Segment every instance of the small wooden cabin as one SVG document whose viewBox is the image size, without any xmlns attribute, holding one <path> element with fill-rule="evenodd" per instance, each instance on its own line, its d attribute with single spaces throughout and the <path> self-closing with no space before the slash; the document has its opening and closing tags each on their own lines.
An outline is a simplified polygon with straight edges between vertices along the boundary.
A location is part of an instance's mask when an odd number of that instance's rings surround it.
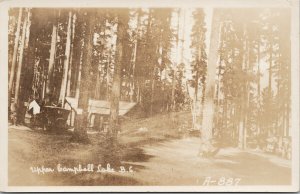
<svg viewBox="0 0 300 194">
<path fill-rule="evenodd" d="M 109 118 L 110 112 L 110 103 L 109 101 L 101 100 L 96 100 L 90 99 L 89 102 L 88 108 L 89 118 L 89 122 L 88 127 L 98 130 L 106 130 L 108 125 Z M 78 108 L 78 99 L 69 97 L 66 97 L 66 101 L 65 106 L 66 109 L 73 110 L 70 115 L 69 118 L 68 123 L 70 126 L 74 126 L 75 111 L 76 113 L 81 110 L 79 109 Z M 132 102 L 120 101 L 119 104 L 119 116 L 124 116 L 131 110 L 135 107 L 136 103 Z"/>
</svg>

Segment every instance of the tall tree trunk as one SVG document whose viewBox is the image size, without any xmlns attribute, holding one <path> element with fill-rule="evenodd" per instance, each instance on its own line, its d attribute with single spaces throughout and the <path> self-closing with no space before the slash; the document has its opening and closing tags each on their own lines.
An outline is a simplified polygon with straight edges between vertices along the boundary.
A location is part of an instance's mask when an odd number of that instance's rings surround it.
<svg viewBox="0 0 300 194">
<path fill-rule="evenodd" d="M 175 104 L 176 104 L 175 100 L 175 96 L 176 80 L 176 72 L 175 67 L 176 69 L 175 65 L 173 70 L 172 68 L 172 83 L 171 98 L 171 109 L 174 113 L 175 109 Z"/>
<path fill-rule="evenodd" d="M 35 42 L 36 40 L 35 33 L 31 31 L 31 19 L 29 19 L 28 22 L 26 32 L 25 48 L 24 46 L 25 51 L 24 58 L 24 69 L 22 72 L 23 76 L 20 82 L 21 82 L 21 86 L 23 91 L 21 96 L 20 101 L 24 102 L 28 101 L 29 97 L 31 94 L 32 90 L 33 70 L 33 66 L 35 58 Z M 32 14 L 32 12 L 33 11 L 29 10 L 29 18 L 31 18 Z"/>
<path fill-rule="evenodd" d="M 80 141 L 88 141 L 87 132 L 86 130 L 88 122 L 88 105 L 90 93 L 91 90 L 92 92 L 93 83 L 89 76 L 90 74 L 92 61 L 93 49 L 93 44 L 94 28 L 96 20 L 95 19 L 95 14 L 93 11 L 91 14 L 87 16 L 87 24 L 85 36 L 84 41 L 84 49 L 82 67 L 80 79 L 80 94 L 78 102 L 78 107 L 79 111 L 77 113 L 75 123 L 74 135 L 75 139 L 79 140 Z"/>
<path fill-rule="evenodd" d="M 82 66 L 83 60 L 83 56 L 84 50 L 83 52 L 84 44 L 84 43 L 80 45 L 80 50 L 81 48 L 80 54 L 78 66 L 77 71 L 76 87 L 75 90 L 75 98 L 78 99 L 79 99 L 80 93 L 81 78 Z"/>
<path fill-rule="evenodd" d="M 149 65 L 153 65 L 151 77 L 151 86 L 150 103 L 150 116 L 154 115 L 153 114 L 153 109 L 154 95 L 155 77 L 156 63 L 152 58 L 152 64 L 150 63 Z M 149 12 L 148 18 L 147 31 L 146 40 L 146 44 L 150 44 L 149 43 L 151 40 L 150 36 L 151 32 L 152 22 L 152 18 L 153 10 L 150 9 Z M 154 48 L 149 48 L 149 45 L 146 45 L 146 53 L 148 50 L 151 54 L 152 51 L 150 50 Z M 157 48 L 155 48 L 155 51 L 157 51 Z M 142 89 L 143 92 L 143 87 L 140 89 Z M 142 91 L 142 95 L 143 95 L 143 93 Z"/>
<path fill-rule="evenodd" d="M 203 109 L 203 116 L 201 133 L 201 137 L 202 145 L 200 149 L 200 153 L 201 152 L 209 151 L 211 148 L 211 142 L 213 126 L 214 110 L 214 102 L 215 86 L 216 68 L 218 57 L 218 50 L 220 35 L 220 24 L 221 24 L 219 16 L 218 10 L 213 10 L 213 14 L 211 26 L 211 33 L 209 51 L 208 61 L 207 68 L 207 75 L 205 87 L 206 88 L 205 93 L 205 97 Z"/>
<path fill-rule="evenodd" d="M 30 32 L 31 24 L 31 19 L 30 19 L 32 14 L 30 9 L 28 7 L 28 11 L 27 16 L 28 20 L 26 29 L 26 33 L 25 37 L 26 37 L 25 41 L 25 45 L 24 48 L 27 49 L 29 45 Z"/>
<path fill-rule="evenodd" d="M 270 59 L 269 64 L 269 73 L 268 82 L 269 86 L 268 84 L 269 90 L 269 97 L 271 97 L 272 93 L 272 72 L 273 56 L 273 44 L 271 40 L 270 39 L 269 45 L 270 43 L 269 54 L 270 58 L 269 61 Z"/>
<path fill-rule="evenodd" d="M 197 126 L 198 121 L 197 118 L 197 108 L 198 94 L 199 78 L 199 73 L 197 69 L 196 73 L 195 82 L 194 98 L 194 99 L 192 107 L 193 121 L 193 128 L 195 129 L 197 128 L 199 130 L 200 129 L 199 126 Z"/>
<path fill-rule="evenodd" d="M 273 42 L 272 40 L 269 40 L 269 46 L 270 44 L 269 53 L 269 69 L 268 86 L 268 96 L 270 101 L 272 100 L 273 102 L 272 87 L 272 72 L 273 66 L 272 68 L 273 62 Z M 271 121 L 268 125 L 268 133 L 269 135 L 273 134 L 274 131 L 273 124 Z M 271 39 L 272 37 L 272 35 L 268 35 L 270 36 L 269 38 Z"/>
<path fill-rule="evenodd" d="M 96 87 L 94 95 L 95 100 L 96 99 L 101 99 L 101 97 L 102 81 L 100 80 L 104 79 L 104 75 L 101 76 L 103 70 L 101 66 L 100 68 L 98 65 L 96 80 Z M 104 27 L 103 34 L 104 38 L 105 41 L 103 42 L 108 42 L 105 40 L 106 38 L 106 28 L 107 20 L 104 20 L 104 25 L 103 23 Z M 100 64 L 103 57 L 101 53 L 98 57 L 99 61 L 99 65 Z M 99 52 L 104 52 L 105 49 L 103 49 Z"/>
<path fill-rule="evenodd" d="M 260 100 L 261 96 L 260 95 L 261 91 L 260 80 L 260 59 L 261 61 L 260 52 L 260 40 L 258 40 L 257 57 L 257 67 L 258 65 L 257 70 L 257 99 L 258 107 L 260 107 Z M 259 109 L 258 111 L 257 118 L 256 123 L 257 121 L 256 127 L 257 125 L 257 134 L 260 135 L 261 129 L 260 120 Z"/>
<path fill-rule="evenodd" d="M 245 102 L 244 119 L 244 125 L 243 142 L 243 148 L 246 149 L 247 147 L 247 140 L 249 124 L 248 122 L 249 118 L 250 97 L 250 87 L 251 87 L 248 79 L 246 79 L 246 83 L 245 89 L 246 87 L 245 96 Z M 246 75 L 248 75 L 251 73 L 252 69 L 250 69 L 250 52 L 251 44 L 249 41 L 249 39 L 247 39 L 246 42 L 246 50 L 245 48 L 246 53 L 245 53 L 247 57 L 246 56 L 245 67 Z M 246 25 L 244 30 L 246 31 Z"/>
<path fill-rule="evenodd" d="M 50 96 L 52 95 L 53 89 L 51 85 L 53 80 L 53 73 L 55 62 L 56 47 L 57 39 L 57 21 L 55 21 L 54 20 L 52 29 L 51 44 L 50 53 L 48 69 L 47 79 L 46 90 L 46 94 Z M 51 101 L 53 100 L 52 98 Z"/>
<path fill-rule="evenodd" d="M 150 100 L 151 98 L 150 103 L 151 103 L 150 106 L 150 116 L 154 115 L 153 114 L 153 108 L 155 96 L 155 87 L 156 83 L 157 67 L 157 62 L 154 56 L 154 59 L 152 59 L 152 65 L 153 67 L 151 79 L 151 95 Z M 159 45 L 156 45 L 155 53 L 159 53 Z"/>
<path fill-rule="evenodd" d="M 106 84 L 107 86 L 106 91 L 106 95 L 108 102 L 110 99 L 110 87 L 109 89 L 110 81 L 110 69 L 111 63 L 112 53 L 113 45 L 111 45 L 111 47 L 109 51 L 108 62 L 107 62 L 106 77 Z"/>
<path fill-rule="evenodd" d="M 25 84 L 23 83 L 26 76 L 27 70 L 30 67 L 26 67 L 27 66 L 29 66 L 28 62 L 29 44 L 30 35 L 31 21 L 31 16 L 32 14 L 30 9 L 28 9 L 27 16 L 27 23 L 25 36 L 24 51 L 24 57 L 23 63 L 25 64 L 25 71 L 24 69 L 21 74 L 21 78 L 20 82 L 21 82 L 20 86 L 23 88 L 24 87 L 26 88 Z M 29 92 L 23 90 L 21 95 L 22 99 L 19 99 L 23 101 L 27 96 L 25 95 Z"/>
<path fill-rule="evenodd" d="M 96 82 L 95 86 L 94 99 L 101 99 L 101 77 L 100 73 L 101 75 L 101 70 L 98 69 L 96 73 L 97 74 L 96 77 Z"/>
<path fill-rule="evenodd" d="M 18 97 L 19 99 L 20 83 L 21 76 L 23 61 L 23 57 L 25 41 L 26 33 L 27 23 L 29 19 L 29 15 L 27 18 L 24 18 L 24 21 L 22 29 L 22 37 L 20 45 L 20 51 L 18 65 L 16 77 L 15 90 L 15 104 L 19 105 Z"/>
<path fill-rule="evenodd" d="M 201 117 L 203 117 L 203 101 L 202 102 L 198 104 L 199 83 L 199 70 L 201 65 L 202 55 L 202 43 L 199 43 L 198 52 L 197 62 L 196 66 L 197 66 L 196 70 L 195 85 L 194 103 L 193 107 L 194 115 L 194 122 L 193 124 L 196 129 L 200 130 L 202 123 Z M 200 38 L 199 37 L 200 41 L 202 38 L 202 34 L 199 34 Z M 204 99 L 205 94 L 203 92 L 202 94 L 203 98 L 201 99 Z M 203 85 L 203 89 L 205 88 Z M 203 43 L 204 45 L 204 42 Z"/>
<path fill-rule="evenodd" d="M 185 31 L 186 15 L 185 10 L 183 7 L 181 10 L 181 13 L 183 17 L 183 22 L 181 27 L 182 31 L 181 38 L 180 37 L 181 41 L 180 39 L 181 43 L 180 58 L 180 61 L 179 59 L 180 63 L 184 63 L 184 45 L 185 39 L 184 41 L 185 37 Z"/>
<path fill-rule="evenodd" d="M 247 130 L 248 124 L 248 115 L 250 96 L 250 84 L 247 78 L 245 81 L 245 87 L 244 108 L 244 119 L 243 138 L 243 149 L 246 149 L 247 147 L 247 138 L 248 128 Z M 244 37 L 247 37 L 245 41 L 245 46 L 244 59 L 245 57 L 244 64 L 244 70 L 246 73 L 247 76 L 249 74 L 250 62 L 250 48 L 251 46 L 249 40 L 247 36 L 246 28 L 247 28 L 245 24 L 244 27 Z"/>
<path fill-rule="evenodd" d="M 154 97 L 155 89 L 155 81 L 156 69 L 156 65 L 154 62 L 153 66 L 154 66 L 153 68 L 151 82 L 151 91 L 150 104 L 151 102 L 150 107 L 150 116 L 154 115 L 153 114 Z"/>
<path fill-rule="evenodd" d="M 20 34 L 20 32 L 22 16 L 23 9 L 21 8 L 20 7 L 19 11 L 17 27 L 15 35 L 14 47 L 13 54 L 12 63 L 10 72 L 9 85 L 9 93 L 8 100 L 9 98 L 9 103 L 10 105 L 10 101 L 12 89 L 15 73 L 15 68 L 17 59 L 18 49 Z"/>
<path fill-rule="evenodd" d="M 119 13 L 118 18 L 117 36 L 116 49 L 116 53 L 115 64 L 113 80 L 111 95 L 110 102 L 110 125 L 109 136 L 114 138 L 113 139 L 114 143 L 115 142 L 117 138 L 117 134 L 120 129 L 119 126 L 119 106 L 120 96 L 121 78 L 122 62 L 123 64 L 122 58 L 123 60 L 123 49 L 124 39 L 126 35 L 126 27 L 127 23 L 125 21 L 124 17 L 126 17 L 124 12 L 127 12 L 123 9 L 122 13 Z"/>
<path fill-rule="evenodd" d="M 74 75 L 73 70 L 74 72 L 73 68 L 74 64 L 73 62 L 74 48 L 74 44 L 75 28 L 76 17 L 75 13 L 72 17 L 71 32 L 72 30 L 71 37 L 70 56 L 69 65 L 70 69 L 69 67 L 68 74 L 67 85 L 66 96 L 70 96 L 71 92 L 71 84 L 72 78 Z"/>
<path fill-rule="evenodd" d="M 171 103 L 172 111 L 174 112 L 176 108 L 175 96 L 176 82 L 176 70 L 178 66 L 179 62 L 179 32 L 180 28 L 179 30 L 180 24 L 180 9 L 178 9 L 178 18 L 177 27 L 176 31 L 177 29 L 176 40 L 176 52 L 177 50 L 176 56 L 176 60 L 175 64 L 176 63 L 173 67 L 172 85 L 171 98 Z"/>
<path fill-rule="evenodd" d="M 135 77 L 136 57 L 137 59 L 137 50 L 139 38 L 140 28 L 141 19 L 140 12 L 138 12 L 137 19 L 137 23 L 136 32 L 137 30 L 136 36 L 134 42 L 134 48 L 132 60 L 132 75 L 130 87 L 130 101 L 133 102 L 134 90 L 136 86 Z"/>
<path fill-rule="evenodd" d="M 240 136 L 239 143 L 239 147 L 244 149 L 246 145 L 247 127 L 247 119 L 248 91 L 248 80 L 244 78 L 245 79 L 243 83 L 243 91 L 242 89 L 243 94 L 242 95 L 240 105 L 241 103 L 240 121 L 239 138 Z M 247 38 L 240 44 L 242 44 L 241 51 L 240 55 L 242 56 L 241 73 L 247 72 L 248 70 L 248 65 L 249 61 L 248 56 L 249 56 L 248 49 L 248 40 Z M 246 37 L 247 37 L 246 30 L 246 26 L 244 23 L 243 28 L 243 36 Z"/>
<path fill-rule="evenodd" d="M 67 81 L 69 66 L 70 55 L 71 43 L 71 30 L 72 18 L 72 14 L 70 11 L 69 14 L 68 26 L 67 35 L 66 45 L 65 54 L 64 63 L 63 74 L 61 86 L 59 101 L 61 101 L 63 107 L 66 94 Z"/>
</svg>

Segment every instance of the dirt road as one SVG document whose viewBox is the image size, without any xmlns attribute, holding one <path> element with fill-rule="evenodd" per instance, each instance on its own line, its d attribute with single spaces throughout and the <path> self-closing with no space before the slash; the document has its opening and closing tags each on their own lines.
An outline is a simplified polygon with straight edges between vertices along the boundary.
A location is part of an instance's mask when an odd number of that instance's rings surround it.
<svg viewBox="0 0 300 194">
<path fill-rule="evenodd" d="M 143 168 L 136 173 L 135 178 L 145 181 L 148 185 L 203 185 L 208 178 L 218 181 L 209 183 L 212 184 L 222 184 L 222 178 L 228 181 L 231 177 L 235 181 L 239 181 L 239 185 L 249 185 L 264 184 L 268 185 L 279 184 L 289 184 L 291 175 L 290 162 L 273 156 L 264 154 L 258 155 L 232 148 L 222 149 L 220 151 L 215 157 L 210 159 L 198 157 L 197 155 L 199 150 L 199 139 L 195 138 L 188 138 L 165 142 L 154 146 L 145 146 L 144 149 L 150 159 L 145 162 L 132 163 L 143 166 Z"/>
<path fill-rule="evenodd" d="M 91 135 L 92 143 L 85 145 L 68 142 L 70 135 L 55 135 L 27 130 L 9 129 L 9 185 L 110 185 L 203 185 L 208 176 L 213 182 L 209 184 L 215 184 L 222 183 L 223 179 L 227 181 L 231 178 L 238 184 L 243 185 L 264 184 L 273 185 L 278 184 L 282 185 L 291 183 L 291 173 L 290 162 L 270 155 L 253 153 L 231 148 L 223 149 L 213 158 L 210 159 L 198 157 L 199 138 L 192 138 L 159 140 L 146 144 L 134 144 L 122 148 L 118 163 L 110 165 L 116 169 L 123 165 L 128 170 L 131 165 L 133 172 L 124 173 L 114 172 L 97 173 L 98 163 L 105 167 L 110 160 L 107 157 L 113 155 L 113 152 L 105 152 L 106 148 L 101 141 L 101 136 Z M 57 164 L 65 165 L 68 167 L 91 164 L 94 164 L 94 172 L 82 172 L 75 174 L 71 172 L 63 173 L 57 172 Z M 56 172 L 41 174 L 33 173 L 29 167 L 41 167 L 41 166 L 53 168 Z"/>
</svg>

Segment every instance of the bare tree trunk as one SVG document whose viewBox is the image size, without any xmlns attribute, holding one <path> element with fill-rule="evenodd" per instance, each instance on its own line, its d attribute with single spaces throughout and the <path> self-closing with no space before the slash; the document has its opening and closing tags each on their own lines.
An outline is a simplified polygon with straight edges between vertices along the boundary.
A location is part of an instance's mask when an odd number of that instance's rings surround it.
<svg viewBox="0 0 300 194">
<path fill-rule="evenodd" d="M 106 72 L 107 70 L 106 75 L 106 84 L 107 86 L 106 91 L 106 95 L 108 102 L 110 99 L 110 97 L 109 92 L 110 94 L 109 86 L 110 82 L 109 84 L 110 80 L 110 67 L 111 63 L 112 51 L 113 45 L 111 45 L 111 47 L 109 51 L 108 61 L 107 63 L 107 67 Z"/>
<path fill-rule="evenodd" d="M 141 92 L 140 89 L 141 91 L 140 87 L 141 89 L 140 82 L 141 81 L 137 80 L 137 103 L 139 103 L 140 105 L 141 101 Z"/>
<path fill-rule="evenodd" d="M 243 142 L 243 149 L 246 149 L 247 147 L 247 143 L 248 129 L 249 127 L 248 122 L 249 118 L 247 117 L 249 117 L 248 112 L 250 104 L 250 84 L 248 80 L 246 80 L 246 84 L 245 99 L 244 122 L 245 123 L 244 125 Z M 247 71 L 250 71 L 248 70 L 250 61 L 249 56 L 249 44 L 247 49 L 248 51 L 248 58 L 247 62 L 248 64 Z"/>
<path fill-rule="evenodd" d="M 47 95 L 51 95 L 52 94 L 52 90 L 53 88 L 51 86 L 53 79 L 53 72 L 55 61 L 56 48 L 57 36 L 57 23 L 55 20 L 53 23 L 52 33 L 51 42 L 50 55 L 48 69 L 47 81 L 46 88 L 46 93 Z"/>
<path fill-rule="evenodd" d="M 97 70 L 95 89 L 94 95 L 94 99 L 100 99 L 101 97 L 101 79 L 100 70 Z"/>
<path fill-rule="evenodd" d="M 218 57 L 218 48 L 220 39 L 219 34 L 220 36 L 220 19 L 218 14 L 216 10 L 213 10 L 213 14 L 211 26 L 211 32 L 209 52 L 207 68 L 207 72 L 205 96 L 204 104 L 203 109 L 203 116 L 201 134 L 202 145 L 200 149 L 200 153 L 203 152 L 201 153 L 211 150 L 211 142 L 213 126 L 214 110 L 214 102 L 215 86 L 216 68 Z"/>
<path fill-rule="evenodd" d="M 134 90 L 136 86 L 135 81 L 135 71 L 136 63 L 137 49 L 139 37 L 140 25 L 141 19 L 139 11 L 137 14 L 138 14 L 137 19 L 137 25 L 136 32 L 137 30 L 136 36 L 134 42 L 134 48 L 132 62 L 132 75 L 130 87 L 130 101 L 133 102 L 134 100 L 133 101 Z"/>
<path fill-rule="evenodd" d="M 28 64 L 26 57 L 28 54 L 28 45 L 30 33 L 30 29 L 31 21 L 30 23 L 31 12 L 29 8 L 27 10 L 27 21 L 25 17 L 24 20 L 22 36 L 22 39 L 19 54 L 20 52 L 19 58 L 19 62 L 15 88 L 17 92 L 15 92 L 15 102 L 17 106 L 17 122 L 19 123 L 23 123 L 25 115 L 26 110 L 24 106 L 24 102 L 27 96 L 28 92 L 25 85 L 24 81 L 26 81 L 25 76 L 26 71 L 28 67 L 26 67 Z M 24 28 L 26 32 L 24 34 Z M 23 59 L 25 55 L 25 60 L 23 60 Z M 24 68 L 25 65 L 25 69 Z"/>
<path fill-rule="evenodd" d="M 197 108 L 198 92 L 199 79 L 199 75 L 198 71 L 196 71 L 195 84 L 194 99 L 193 104 L 192 102 L 192 107 L 193 123 L 193 128 L 196 129 L 200 130 L 200 124 L 201 126 L 200 122 L 199 124 L 197 123 L 201 121 L 198 121 L 197 116 Z"/>
<path fill-rule="evenodd" d="M 69 14 L 68 26 L 67 35 L 66 45 L 65 54 L 64 63 L 63 74 L 61 86 L 59 101 L 63 102 L 62 103 L 62 107 L 63 107 L 66 94 L 67 81 L 69 65 L 70 54 L 71 44 L 71 28 L 72 18 L 72 14 L 70 11 Z"/>
<path fill-rule="evenodd" d="M 72 30 L 71 36 L 71 40 L 70 57 L 69 64 L 70 68 L 69 68 L 68 72 L 67 87 L 66 96 L 70 96 L 71 90 L 71 84 L 72 78 L 71 80 L 73 69 L 73 64 L 72 60 L 73 61 L 74 48 L 74 44 L 75 28 L 76 17 L 75 13 L 72 17 L 71 32 Z"/>
<path fill-rule="evenodd" d="M 196 102 L 198 102 L 199 84 L 199 69 L 201 64 L 202 54 L 201 44 L 199 44 L 198 51 L 198 55 L 197 62 L 196 66 L 197 66 L 196 70 L 195 85 L 194 103 L 193 104 L 194 120 L 193 124 L 195 129 L 200 130 L 202 123 L 201 117 L 201 113 L 203 114 L 203 103 L 201 103 L 202 107 L 199 106 L 201 105 Z M 203 96 L 206 94 L 202 93 Z M 202 36 L 201 34 L 200 36 Z M 201 111 L 200 110 L 201 107 Z M 200 39 L 201 41 L 201 38 Z"/>
<path fill-rule="evenodd" d="M 9 84 L 9 94 L 8 98 L 9 100 L 9 106 L 10 104 L 10 96 L 12 91 L 12 87 L 14 79 L 15 73 L 15 68 L 17 59 L 18 49 L 20 34 L 20 33 L 22 14 L 23 9 L 21 7 L 19 10 L 19 13 L 17 27 L 15 35 L 15 39 L 14 46 L 12 62 L 10 73 Z"/>
<path fill-rule="evenodd" d="M 151 88 L 150 105 L 150 116 L 152 116 L 153 112 L 154 93 L 155 79 L 155 72 L 156 68 L 156 64 L 152 59 L 152 64 L 149 65 L 153 65 L 152 73 L 151 78 Z M 150 34 L 152 23 L 152 12 L 150 9 L 148 17 L 147 31 L 147 33 L 146 42 L 151 41 Z M 150 49 L 148 45 L 147 46 L 147 50 L 149 51 Z M 155 51 L 157 51 L 157 48 L 155 48 Z M 142 90 L 143 92 L 143 88 L 141 88 Z M 151 49 L 153 49 L 152 47 Z M 143 93 L 142 94 L 143 96 Z"/>
<path fill-rule="evenodd" d="M 269 64 L 269 69 L 268 86 L 268 95 L 270 101 L 273 97 L 272 92 L 272 70 L 273 66 L 272 68 L 273 62 L 273 43 L 271 39 L 269 42 L 270 47 L 269 50 L 269 58 L 270 56 L 269 61 L 270 59 Z M 268 128 L 268 133 L 269 135 L 273 134 L 274 130 L 273 125 L 273 123 L 269 123 Z M 270 34 L 269 36 L 271 36 Z"/>
<path fill-rule="evenodd" d="M 27 17 L 28 17 L 25 36 L 25 43 L 24 47 L 25 53 L 24 55 L 25 59 L 23 63 L 25 64 L 25 68 L 23 71 L 23 75 L 21 80 L 21 84 L 23 91 L 20 92 L 22 92 L 20 100 L 23 102 L 27 101 L 28 95 L 28 93 L 29 95 L 31 90 L 28 91 L 27 88 L 32 86 L 30 82 L 30 86 L 26 86 L 26 81 L 27 81 L 30 74 L 28 71 L 30 68 L 29 59 L 27 58 L 32 57 L 34 57 L 29 55 L 30 51 L 29 45 L 31 24 L 31 17 L 32 15 L 31 10 L 29 7 L 28 10 Z"/>
<path fill-rule="evenodd" d="M 257 99 L 258 107 L 260 107 L 260 95 L 261 91 L 260 80 L 260 40 L 258 41 L 257 56 L 257 64 L 258 62 L 257 67 L 258 65 L 257 70 Z M 260 135 L 261 128 L 260 123 L 259 114 L 258 112 L 257 119 L 257 134 Z"/>
<path fill-rule="evenodd" d="M 77 78 L 76 83 L 75 94 L 75 98 L 78 99 L 79 99 L 80 93 L 81 76 L 82 68 L 83 55 L 83 51 L 80 52 L 79 63 L 79 67 L 77 69 Z M 84 44 L 83 43 L 80 47 L 82 50 L 84 45 Z"/>
<path fill-rule="evenodd" d="M 269 76 L 268 81 L 269 87 L 268 85 L 269 89 L 269 95 L 271 98 L 272 86 L 272 72 L 273 56 L 273 45 L 272 41 L 269 42 L 270 46 L 269 53 L 270 57 L 269 61 L 270 59 L 269 64 Z"/>
<path fill-rule="evenodd" d="M 241 99 L 240 119 L 240 126 L 241 128 L 239 130 L 239 147 L 243 149 L 247 148 L 246 147 L 247 125 L 247 117 L 248 97 L 248 82 L 246 79 L 243 86 L 243 93 Z M 240 55 L 242 55 L 242 60 L 241 71 L 246 72 L 248 71 L 248 65 L 249 61 L 248 57 L 249 53 L 248 48 L 248 41 L 246 38 L 242 44 L 242 46 Z M 243 36 L 245 37 L 247 36 L 246 31 L 246 26 L 244 23 L 243 30 L 244 31 Z"/>
<path fill-rule="evenodd" d="M 181 9 L 181 13 L 183 16 L 183 22 L 181 28 L 182 29 L 181 40 L 180 39 L 181 43 L 180 58 L 180 63 L 184 63 L 184 57 L 183 59 L 184 53 L 184 45 L 185 39 L 184 41 L 185 37 L 185 30 L 186 16 L 185 9 L 183 8 Z"/>
<path fill-rule="evenodd" d="M 120 129 L 119 126 L 119 108 L 120 94 L 121 80 L 121 76 L 123 52 L 123 47 L 124 39 L 126 35 L 126 26 L 125 28 L 126 23 L 124 20 L 124 15 L 122 13 L 118 15 L 118 25 L 117 32 L 116 53 L 116 59 L 114 71 L 113 81 L 111 94 L 110 103 L 110 125 L 109 136 L 113 138 L 114 143 L 117 139 L 117 134 Z"/>
<path fill-rule="evenodd" d="M 80 78 L 80 96 L 78 102 L 78 107 L 79 111 L 77 113 L 75 123 L 74 136 L 75 140 L 84 141 L 82 142 L 87 142 L 89 141 L 87 135 L 87 130 L 86 130 L 88 122 L 88 109 L 89 95 L 92 90 L 93 85 L 92 81 L 89 76 L 90 74 L 92 58 L 93 50 L 93 40 L 95 21 L 96 23 L 95 17 L 95 13 L 92 14 L 87 17 L 87 29 L 85 35 L 84 46 L 83 61 L 81 73 Z"/>
<path fill-rule="evenodd" d="M 176 57 L 176 63 L 173 68 L 172 86 L 171 99 L 171 103 L 172 111 L 174 112 L 176 108 L 175 96 L 176 82 L 176 67 L 178 66 L 179 60 L 178 61 L 179 55 L 178 57 L 179 53 L 179 35 L 180 19 L 180 9 L 178 9 L 178 21 L 177 26 L 176 43 L 176 48 L 177 52 Z"/>
<path fill-rule="evenodd" d="M 156 64 L 152 64 L 154 65 L 152 74 L 151 87 L 151 95 L 150 99 L 151 97 L 150 104 L 151 102 L 150 107 L 150 116 L 154 115 L 153 114 L 153 107 L 154 101 L 155 85 L 155 80 L 156 68 Z"/>
<path fill-rule="evenodd" d="M 33 68 L 33 62 L 35 57 L 34 53 L 35 43 L 35 38 L 31 38 L 34 37 L 34 32 L 32 37 L 31 32 L 31 19 L 32 13 L 30 9 L 28 11 L 28 18 L 29 16 L 26 32 L 26 37 L 24 49 L 24 68 L 22 71 L 23 76 L 22 77 L 21 81 L 22 91 L 21 90 L 22 93 L 19 99 L 19 101 L 23 102 L 28 101 L 28 98 L 31 93 L 32 89 Z"/>
<path fill-rule="evenodd" d="M 16 104 L 20 103 L 18 101 L 19 96 L 20 82 L 22 69 L 23 61 L 23 57 L 25 41 L 26 33 L 27 24 L 29 19 L 29 14 L 27 18 L 24 18 L 24 21 L 22 29 L 22 37 L 20 47 L 20 52 L 17 71 L 16 77 L 15 92 L 15 104 Z"/>
<path fill-rule="evenodd" d="M 153 114 L 153 108 L 155 95 L 155 91 L 156 77 L 156 69 L 157 71 L 156 61 L 154 60 L 152 60 L 153 70 L 152 69 L 151 84 L 151 91 L 150 104 L 151 102 L 150 107 L 150 116 L 154 115 Z M 159 47 L 157 44 L 155 51 L 155 52 L 159 52 Z"/>
<path fill-rule="evenodd" d="M 28 16 L 28 21 L 26 29 L 26 33 L 25 38 L 26 36 L 25 41 L 25 47 L 24 45 L 25 49 L 27 49 L 29 45 L 30 31 L 31 23 L 31 19 L 30 19 L 32 14 L 30 9 L 28 9 L 28 13 L 27 18 Z"/>
<path fill-rule="evenodd" d="M 245 89 L 246 87 L 245 96 L 245 102 L 244 119 L 244 125 L 243 142 L 243 148 L 246 149 L 247 147 L 248 126 L 248 116 L 249 118 L 248 112 L 250 104 L 250 84 L 248 80 L 246 78 L 246 83 Z M 249 41 L 249 39 L 246 40 L 245 51 L 246 58 L 245 63 L 245 70 L 248 76 L 249 72 L 250 64 L 250 52 L 251 44 Z M 245 35 L 246 37 L 246 24 L 244 27 Z"/>
</svg>

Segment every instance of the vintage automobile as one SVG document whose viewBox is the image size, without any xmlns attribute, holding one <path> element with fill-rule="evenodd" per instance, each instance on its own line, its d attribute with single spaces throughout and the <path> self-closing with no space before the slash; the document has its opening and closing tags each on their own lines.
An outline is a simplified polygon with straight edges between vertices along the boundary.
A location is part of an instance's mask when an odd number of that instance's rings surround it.
<svg viewBox="0 0 300 194">
<path fill-rule="evenodd" d="M 64 130 L 68 128 L 67 120 L 71 111 L 63 108 L 59 106 L 41 106 L 34 100 L 29 104 L 27 113 L 25 116 L 25 122 L 35 129 L 40 128 L 48 130 Z"/>
<path fill-rule="evenodd" d="M 43 113 L 45 118 L 46 124 L 45 126 L 47 130 L 64 130 L 68 129 L 68 126 L 67 122 L 69 115 L 71 111 L 63 108 L 62 107 L 52 106 L 44 106 L 43 109 Z"/>
</svg>

